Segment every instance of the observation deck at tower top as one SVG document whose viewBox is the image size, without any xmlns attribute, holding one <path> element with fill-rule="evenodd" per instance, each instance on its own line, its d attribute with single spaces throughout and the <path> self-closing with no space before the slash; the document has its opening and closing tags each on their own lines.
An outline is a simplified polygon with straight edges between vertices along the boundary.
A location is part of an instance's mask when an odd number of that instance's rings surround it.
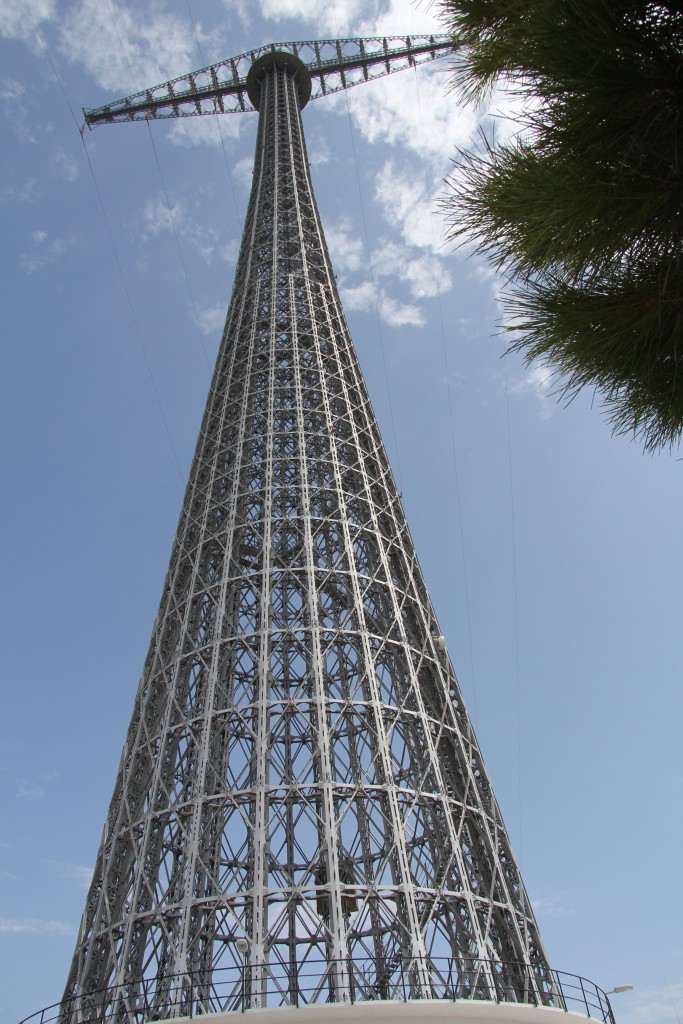
<svg viewBox="0 0 683 1024">
<path fill-rule="evenodd" d="M 300 111 L 304 108 L 310 99 L 312 91 L 312 77 L 307 65 L 294 54 L 278 50 L 261 55 L 252 65 L 247 76 L 246 88 L 249 99 L 255 109 L 260 110 L 261 87 L 265 76 L 272 70 L 283 69 L 290 73 L 296 84 Z"/>
<path fill-rule="evenodd" d="M 310 101 L 444 56 L 454 49 L 450 35 L 413 36 L 354 38 L 275 43 L 249 51 L 97 108 L 84 110 L 85 123 L 91 128 L 99 124 L 126 121 L 200 116 L 209 114 L 250 112 L 258 109 L 258 87 L 253 88 L 259 73 L 275 59 L 285 61 L 300 76 L 300 108 Z"/>
</svg>

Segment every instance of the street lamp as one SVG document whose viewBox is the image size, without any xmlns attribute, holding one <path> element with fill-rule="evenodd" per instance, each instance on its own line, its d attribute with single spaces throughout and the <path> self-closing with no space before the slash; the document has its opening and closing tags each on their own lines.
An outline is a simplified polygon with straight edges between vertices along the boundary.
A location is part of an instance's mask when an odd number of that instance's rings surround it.
<svg viewBox="0 0 683 1024">
<path fill-rule="evenodd" d="M 607 995 L 612 994 L 618 994 L 629 991 L 632 991 L 634 987 L 633 985 L 621 985 L 619 986 L 615 986 L 615 988 L 604 993 Z"/>
<path fill-rule="evenodd" d="M 249 943 L 246 937 L 240 937 L 236 939 L 235 945 L 238 951 L 243 957 L 243 962 L 241 972 L 241 992 L 242 1012 L 245 1011 L 246 982 L 247 956 L 249 948 Z"/>
</svg>

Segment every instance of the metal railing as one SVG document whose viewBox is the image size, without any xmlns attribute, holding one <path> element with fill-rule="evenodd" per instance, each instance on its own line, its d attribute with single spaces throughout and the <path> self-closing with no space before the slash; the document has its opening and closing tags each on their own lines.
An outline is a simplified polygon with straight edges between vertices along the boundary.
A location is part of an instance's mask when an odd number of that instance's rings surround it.
<svg viewBox="0 0 683 1024">
<path fill-rule="evenodd" d="M 227 1012 L 242 1013 L 249 1009 L 313 1004 L 411 1000 L 418 999 L 448 1001 L 473 1000 L 546 1006 L 580 1013 L 603 1024 L 615 1024 L 608 997 L 597 985 L 576 975 L 527 964 L 465 958 L 415 958 L 399 956 L 388 959 L 367 957 L 338 960 L 306 960 L 300 964 L 282 963 L 252 964 L 143 979 L 70 998 L 45 1008 L 24 1019 L 20 1024 L 142 1024 L 152 1021 Z"/>
</svg>

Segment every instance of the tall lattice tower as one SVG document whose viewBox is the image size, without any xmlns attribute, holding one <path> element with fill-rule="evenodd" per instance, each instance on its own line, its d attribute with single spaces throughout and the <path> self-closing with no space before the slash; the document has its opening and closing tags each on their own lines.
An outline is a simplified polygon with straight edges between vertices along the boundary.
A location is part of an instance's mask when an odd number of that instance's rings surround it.
<svg viewBox="0 0 683 1024">
<path fill-rule="evenodd" d="M 441 55 L 450 45 L 446 36 L 292 43 L 254 51 L 87 114 L 89 124 L 256 108 L 260 114 L 253 183 L 231 302 L 161 601 L 123 753 L 65 994 L 55 1016 L 64 1024 L 98 1021 L 136 1022 L 239 1010 L 303 1014 L 303 1004 L 329 1003 L 361 1020 L 391 1000 L 406 1000 L 414 1019 L 449 1000 L 501 1002 L 500 1012 L 529 1002 L 540 1015 L 569 1007 L 571 989 L 549 965 L 423 580 L 395 485 L 345 322 L 312 190 L 300 112 L 308 99 Z M 611 1020 L 608 1000 L 591 988 L 593 1016 Z"/>
</svg>

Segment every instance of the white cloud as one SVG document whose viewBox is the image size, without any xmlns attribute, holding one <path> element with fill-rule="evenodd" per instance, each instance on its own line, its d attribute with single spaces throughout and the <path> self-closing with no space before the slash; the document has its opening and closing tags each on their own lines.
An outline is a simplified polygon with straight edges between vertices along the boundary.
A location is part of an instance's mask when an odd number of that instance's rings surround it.
<svg viewBox="0 0 683 1024">
<path fill-rule="evenodd" d="M 329 0 L 323 3 L 318 0 L 259 0 L 259 7 L 262 15 L 276 21 L 287 20 L 298 20 L 312 26 L 318 36 L 338 37 L 343 36 L 371 36 L 394 35 L 398 33 L 422 34 L 442 31 L 434 9 L 424 4 L 417 5 L 411 0 L 392 0 L 379 4 L 373 0 Z M 244 0 L 222 0 L 231 12 L 235 6 L 239 14 L 246 21 L 242 12 Z"/>
<path fill-rule="evenodd" d="M 66 936 L 73 934 L 74 928 L 66 922 L 45 920 L 37 918 L 0 918 L 0 934 L 20 934 L 51 933 Z"/>
<path fill-rule="evenodd" d="M 15 796 L 19 799 L 39 799 L 44 797 L 44 787 L 37 782 L 25 779 L 20 779 L 16 781 L 16 789 Z"/>
<path fill-rule="evenodd" d="M 326 164 L 330 161 L 331 157 L 330 151 L 323 138 L 313 139 L 312 147 L 309 148 L 309 159 L 311 167 L 317 168 Z"/>
<path fill-rule="evenodd" d="M 12 201 L 21 202 L 33 202 L 40 193 L 36 178 L 27 178 L 22 186 L 12 186 L 8 185 L 0 187 L 0 202 Z"/>
<path fill-rule="evenodd" d="M 480 108 L 459 104 L 457 94 L 447 91 L 450 77 L 448 57 L 397 74 L 384 77 L 370 88 L 351 89 L 347 94 L 351 111 L 362 134 L 371 141 L 379 140 L 414 151 L 423 160 L 429 174 L 442 176 L 444 167 L 453 157 L 458 148 L 468 148 L 482 123 L 486 123 L 500 142 L 519 131 L 518 117 L 535 102 L 529 97 L 522 97 L 503 82 L 498 83 L 486 105 Z M 442 33 L 444 29 L 435 4 L 417 4 L 412 0 L 389 0 L 359 27 L 357 34 L 375 36 L 394 35 L 398 31 L 414 34 Z"/>
<path fill-rule="evenodd" d="M 236 163 L 233 169 L 233 180 L 242 187 L 248 190 L 251 189 L 253 172 L 254 158 L 250 155 L 242 159 Z"/>
<path fill-rule="evenodd" d="M 414 305 L 401 303 L 390 296 L 381 288 L 376 289 L 371 281 L 365 281 L 359 285 L 343 287 L 340 290 L 343 304 L 348 310 L 368 312 L 376 308 L 380 318 L 390 326 L 403 326 L 407 325 L 420 326 L 424 325 L 424 318 L 419 308 Z"/>
<path fill-rule="evenodd" d="M 381 142 L 415 153 L 420 159 L 420 172 L 423 182 L 429 180 L 430 189 L 440 177 L 458 148 L 467 146 L 477 130 L 478 118 L 473 108 L 460 109 L 454 98 L 446 98 L 447 75 L 441 70 L 433 70 L 431 63 L 419 70 L 417 80 L 414 71 L 408 70 L 379 79 L 366 86 L 348 90 L 346 97 L 356 127 L 370 143 Z M 337 97 L 334 108 L 341 112 L 346 112 L 346 98 Z M 434 67 L 443 67 L 443 63 Z"/>
<path fill-rule="evenodd" d="M 239 239 L 236 237 L 225 245 L 221 247 L 220 256 L 228 263 L 236 263 L 239 253 L 240 243 Z"/>
<path fill-rule="evenodd" d="M 408 246 L 387 242 L 373 257 L 373 268 L 378 276 L 394 276 L 408 285 L 413 298 L 432 298 L 449 290 L 452 286 L 452 278 L 435 255 L 413 250 Z"/>
<path fill-rule="evenodd" d="M 423 326 L 425 322 L 423 314 L 417 306 L 410 304 L 402 304 L 380 290 L 379 299 L 379 308 L 380 316 L 391 326 L 403 326 L 408 325 Z"/>
<path fill-rule="evenodd" d="M 436 12 L 437 8 L 435 4 L 410 0 L 390 0 L 379 7 L 372 5 L 373 9 L 372 17 L 368 17 L 361 27 L 363 34 L 376 35 L 394 35 L 398 32 L 414 34 L 438 33 L 443 30 Z"/>
<path fill-rule="evenodd" d="M 225 46 L 218 31 L 206 36 L 196 18 L 194 24 L 162 10 L 157 5 L 130 7 L 112 0 L 105 5 L 99 0 L 78 0 L 67 11 L 59 27 L 60 49 L 70 61 L 82 64 L 100 86 L 124 96 L 186 73 L 204 62 L 197 54 L 197 47 L 222 50 Z M 27 17 L 25 0 L 1 0 L 0 5 L 0 34 L 29 41 L 34 33 L 34 23 L 54 19 L 57 14 L 55 0 L 31 0 L 32 19 Z M 174 121 L 169 132 L 170 140 L 175 144 L 185 146 L 222 144 L 215 117 L 192 117 Z M 242 118 L 226 118 L 221 123 L 223 139 L 236 138 L 242 129 Z"/>
<path fill-rule="evenodd" d="M 76 882 L 79 887 L 85 891 L 89 889 L 92 878 L 93 870 L 92 868 L 79 865 L 43 859 L 41 862 L 51 867 L 62 877 L 72 881 Z"/>
<path fill-rule="evenodd" d="M 244 28 L 248 28 L 251 23 L 250 12 L 251 0 L 222 0 L 223 5 L 230 14 L 236 14 L 240 22 Z"/>
<path fill-rule="evenodd" d="M 499 300 L 500 298 L 500 282 L 495 270 L 490 263 L 483 262 L 481 259 L 472 265 L 471 275 L 481 281 L 490 281 L 494 283 L 494 293 Z"/>
<path fill-rule="evenodd" d="M 367 280 L 360 284 L 355 286 L 342 286 L 340 290 L 342 302 L 344 307 L 352 311 L 369 311 L 375 306 L 375 290 L 371 281 Z"/>
<path fill-rule="evenodd" d="M 34 39 L 36 27 L 42 22 L 51 20 L 56 17 L 56 0 L 31 0 L 30 7 L 30 16 L 27 12 L 27 4 L 22 0 L 3 0 L 0 4 L 0 35 L 12 39 L 19 39 L 26 42 L 30 42 Z"/>
<path fill-rule="evenodd" d="M 218 246 L 219 236 L 215 228 L 202 225 L 192 218 L 192 214 L 179 200 L 170 198 L 167 204 L 165 196 L 160 195 L 155 199 L 147 201 L 143 214 L 144 226 L 142 237 L 144 241 L 166 232 L 175 232 L 179 238 L 184 238 L 197 249 L 205 262 L 210 263 Z"/>
<path fill-rule="evenodd" d="M 184 117 L 171 122 L 168 137 L 172 143 L 186 148 L 198 145 L 221 146 L 225 141 L 238 138 L 245 123 L 244 117 L 238 114 L 230 115 L 226 114 Z M 220 128 L 218 120 L 220 116 Z"/>
<path fill-rule="evenodd" d="M 458 391 L 464 390 L 468 378 L 466 374 L 458 371 L 452 371 L 447 374 L 445 374 L 440 377 L 440 382 L 448 387 Z"/>
<path fill-rule="evenodd" d="M 326 99 L 325 105 L 339 116 L 351 113 L 354 129 L 369 142 L 396 147 L 396 152 L 376 176 L 375 197 L 388 224 L 400 232 L 404 242 L 413 246 L 438 252 L 446 242 L 446 223 L 435 205 L 443 193 L 443 181 L 458 150 L 471 148 L 480 126 L 484 122 L 500 138 L 509 137 L 519 127 L 512 119 L 519 114 L 520 100 L 503 86 L 497 89 L 486 109 L 460 105 L 455 95 L 447 93 L 449 79 L 448 60 L 443 59 L 381 78 L 361 88 L 354 88 Z M 442 31 L 435 10 L 416 9 L 406 0 L 390 0 L 360 25 L 354 25 L 354 33 L 379 36 L 405 30 L 413 34 Z M 424 273 L 415 266 L 413 296 L 420 297 L 420 287 L 430 289 Z M 450 285 L 449 275 L 444 275 L 444 290 Z"/>
<path fill-rule="evenodd" d="M 125 7 L 113 0 L 105 4 L 98 0 L 79 0 L 67 12 L 61 27 L 61 49 L 70 60 L 81 63 L 103 88 L 120 92 L 133 92 L 181 75 L 196 66 L 196 41 L 190 23 L 153 7 Z"/>
<path fill-rule="evenodd" d="M 553 395 L 553 387 L 557 376 L 547 363 L 540 361 L 532 364 L 521 377 L 509 380 L 508 389 L 511 394 L 531 394 L 538 400 L 540 408 L 540 417 L 544 420 L 550 419 L 556 407 L 556 401 Z"/>
<path fill-rule="evenodd" d="M 680 1024 L 683 1014 L 683 981 L 667 986 L 613 996 L 613 1008 L 618 1010 L 618 1017 L 620 1024 Z"/>
<path fill-rule="evenodd" d="M 567 894 L 562 892 L 557 892 L 539 896 L 531 896 L 531 904 L 534 911 L 539 917 L 545 917 L 556 918 L 569 916 L 573 914 L 573 910 L 569 904 Z"/>
<path fill-rule="evenodd" d="M 541 98 L 532 94 L 524 94 L 516 87 L 511 86 L 504 80 L 500 80 L 494 89 L 487 105 L 485 127 L 486 134 L 493 142 L 502 144 L 511 141 L 513 137 L 523 137 L 527 130 L 528 115 L 543 104 Z"/>
<path fill-rule="evenodd" d="M 6 77 L 0 80 L 0 100 L 7 102 L 14 105 L 19 98 L 25 94 L 25 88 L 21 83 L 9 77 Z"/>
<path fill-rule="evenodd" d="M 430 298 L 446 291 L 452 286 L 451 276 L 432 254 L 408 245 L 385 241 L 372 255 L 372 267 L 376 283 L 380 278 L 391 279 L 406 286 L 414 299 Z M 402 304 L 391 298 L 384 288 L 377 286 L 375 300 L 375 285 L 366 279 L 358 284 L 341 281 L 344 303 L 349 309 L 368 310 L 377 305 L 381 317 L 388 323 L 395 326 L 406 324 L 422 325 L 424 319 L 418 307 L 412 304 Z M 326 230 L 326 237 L 330 250 L 333 267 L 341 274 L 363 272 L 368 268 L 365 247 L 348 220 L 344 219 Z"/>
<path fill-rule="evenodd" d="M 166 231 L 172 231 L 175 223 L 177 225 L 182 219 L 183 213 L 179 202 L 167 203 L 162 196 L 154 200 L 147 200 L 144 212 L 145 233 L 142 237 L 146 240 L 149 236 L 156 236 Z"/>
<path fill-rule="evenodd" d="M 70 182 L 76 181 L 79 175 L 79 168 L 75 158 L 66 152 L 60 144 L 54 151 L 49 162 L 54 173 Z"/>
<path fill-rule="evenodd" d="M 384 216 L 388 223 L 400 231 L 405 241 L 411 245 L 423 248 L 434 248 L 441 240 L 435 240 L 436 227 L 432 222 L 432 199 L 425 194 L 424 182 L 406 170 L 400 170 L 392 158 L 384 164 L 375 181 L 375 197 L 381 206 Z"/>
<path fill-rule="evenodd" d="M 198 319 L 199 325 L 203 333 L 208 334 L 212 334 L 218 331 L 222 330 L 226 316 L 226 306 L 222 302 L 213 306 L 198 311 Z"/>
<path fill-rule="evenodd" d="M 33 799 L 45 797 L 45 789 L 53 786 L 59 777 L 56 773 L 50 772 L 44 772 L 32 779 L 17 779 L 15 782 L 16 787 L 15 796 L 20 799 Z M 45 234 L 40 232 L 36 232 L 37 236 Z"/>
<path fill-rule="evenodd" d="M 336 224 L 325 229 L 325 236 L 334 268 L 339 271 L 356 271 L 362 269 L 366 264 L 364 244 L 354 232 L 350 221 L 345 218 Z"/>
<path fill-rule="evenodd" d="M 355 21 L 360 17 L 366 4 L 366 0 L 344 0 L 344 4 L 331 2 L 322 5 L 319 0 L 258 0 L 262 16 L 276 20 L 294 19 L 311 23 L 319 32 L 335 36 L 348 34 Z"/>
<path fill-rule="evenodd" d="M 32 250 L 20 255 L 19 261 L 22 268 L 26 273 L 31 274 L 41 269 L 46 265 L 54 262 L 75 245 L 75 239 L 71 237 L 58 237 L 48 240 L 48 233 L 42 230 L 35 230 L 31 235 Z M 33 784 L 27 781 L 24 783 L 29 790 Z M 28 793 L 22 795 L 32 795 Z"/>
<path fill-rule="evenodd" d="M 9 77 L 0 79 L 0 100 L 4 105 L 4 114 L 6 119 L 11 125 L 17 139 L 22 143 L 36 143 L 38 138 L 33 128 L 29 126 L 27 111 L 22 99 L 26 90 L 21 83 Z"/>
</svg>

